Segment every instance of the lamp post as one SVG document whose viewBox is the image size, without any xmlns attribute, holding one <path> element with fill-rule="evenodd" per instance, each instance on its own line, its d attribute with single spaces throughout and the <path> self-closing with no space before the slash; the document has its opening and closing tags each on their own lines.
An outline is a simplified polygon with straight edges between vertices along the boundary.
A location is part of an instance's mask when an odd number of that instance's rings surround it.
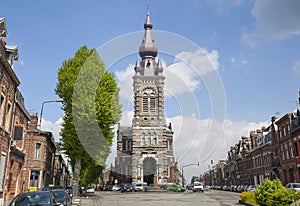
<svg viewBox="0 0 300 206">
<path fill-rule="evenodd" d="M 58 102 L 63 102 L 63 99 L 59 99 L 55 100 L 51 100 L 42 102 L 42 105 L 40 115 L 39 124 L 38 125 L 39 129 L 41 129 L 42 117 L 43 110 L 44 106 L 45 103 Z"/>
<path fill-rule="evenodd" d="M 182 185 L 184 188 L 184 168 L 187 167 L 195 165 L 199 166 L 199 163 L 190 163 L 192 164 L 183 165 L 182 168 Z"/>
</svg>

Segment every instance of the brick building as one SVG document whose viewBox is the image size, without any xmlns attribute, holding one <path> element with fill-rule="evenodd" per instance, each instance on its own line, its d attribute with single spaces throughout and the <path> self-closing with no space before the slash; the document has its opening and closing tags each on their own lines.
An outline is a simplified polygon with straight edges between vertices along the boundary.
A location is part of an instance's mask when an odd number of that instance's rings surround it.
<svg viewBox="0 0 300 206">
<path fill-rule="evenodd" d="M 17 194 L 24 191 L 24 183 L 23 168 L 25 161 L 25 136 L 27 129 L 28 123 L 30 119 L 30 115 L 25 108 L 24 103 L 24 99 L 21 93 L 17 90 L 16 94 L 15 103 L 15 111 L 13 116 L 14 120 L 14 124 L 13 139 L 11 140 L 10 153 L 8 157 L 9 158 L 7 168 L 8 173 L 7 174 L 6 186 L 7 190 L 5 196 L 5 201 L 9 201 Z"/>
<path fill-rule="evenodd" d="M 295 112 L 290 115 L 292 115 L 291 120 L 290 133 L 292 141 L 293 147 L 293 154 L 295 162 L 295 167 L 296 165 L 295 172 L 295 180 L 296 182 L 300 182 L 300 111 L 298 107 Z M 300 97 L 300 94 L 299 95 Z M 300 103 L 300 100 L 299 101 Z"/>
<path fill-rule="evenodd" d="M 26 120 L 28 120 L 27 112 L 24 110 L 21 94 L 18 90 L 20 82 L 14 71 L 13 65 L 15 60 L 18 60 L 18 46 L 11 46 L 7 45 L 5 38 L 7 34 L 6 22 L 4 18 L 0 18 L 0 34 L 1 38 L 0 45 L 0 150 L 1 154 L 0 161 L 0 204 L 2 204 L 4 199 L 10 198 L 10 197 L 20 190 L 20 182 L 19 180 L 22 166 L 24 163 L 24 153 L 22 150 L 22 144 L 13 144 L 13 135 L 15 130 L 15 126 L 26 127 Z"/>
<path fill-rule="evenodd" d="M 219 168 L 218 165 L 213 166 L 201 176 L 205 183 L 213 184 L 215 183 L 227 185 L 248 185 L 253 184 L 257 185 L 263 182 L 267 178 L 272 180 L 278 178 L 280 179 L 283 185 L 285 185 L 290 182 L 300 182 L 300 110 L 296 109 L 293 113 L 287 113 L 279 119 L 272 117 L 270 125 L 250 132 L 250 138 L 244 137 L 234 147 L 232 146 L 228 152 L 227 160 L 223 168 L 224 178 L 216 168 Z"/>
<path fill-rule="evenodd" d="M 288 113 L 289 114 L 286 114 L 278 120 L 277 119 L 276 124 L 278 128 L 277 134 L 277 138 L 279 142 L 279 146 L 281 169 L 281 174 L 280 178 L 283 184 L 285 185 L 289 182 L 294 182 L 296 179 L 296 172 L 294 171 L 297 171 L 296 166 L 296 162 L 294 156 L 294 148 L 293 139 L 290 133 L 291 118 L 292 114 Z"/>
<path fill-rule="evenodd" d="M 37 115 L 32 115 L 30 123 L 29 122 L 27 133 L 25 137 L 25 144 L 26 158 L 24 167 L 23 171 L 25 179 L 24 185 L 24 190 L 28 191 L 31 186 L 37 189 L 41 189 L 43 187 L 53 183 L 54 166 L 55 162 L 55 157 L 56 147 L 54 138 L 51 132 L 42 131 L 37 128 L 38 119 Z"/>
</svg>

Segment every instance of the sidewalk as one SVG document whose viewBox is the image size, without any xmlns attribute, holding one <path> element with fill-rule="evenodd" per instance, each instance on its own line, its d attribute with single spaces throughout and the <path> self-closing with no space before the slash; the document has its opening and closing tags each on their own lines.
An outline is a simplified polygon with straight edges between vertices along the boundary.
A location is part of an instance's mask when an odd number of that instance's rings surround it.
<svg viewBox="0 0 300 206">
<path fill-rule="evenodd" d="M 72 201 L 72 205 L 81 205 L 81 197 L 79 196 L 75 196 L 77 197 L 73 197 Z"/>
</svg>

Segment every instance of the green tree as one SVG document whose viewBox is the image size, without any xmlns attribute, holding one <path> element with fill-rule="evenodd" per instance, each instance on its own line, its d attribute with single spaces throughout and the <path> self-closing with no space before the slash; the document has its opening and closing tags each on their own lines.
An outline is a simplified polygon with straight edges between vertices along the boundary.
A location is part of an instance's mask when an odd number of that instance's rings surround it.
<svg viewBox="0 0 300 206">
<path fill-rule="evenodd" d="M 62 125 L 61 134 L 63 143 L 61 148 L 66 151 L 66 154 L 70 157 L 75 179 L 79 182 L 82 172 L 82 171 L 89 172 L 90 168 L 93 173 L 94 168 L 103 168 L 108 155 L 114 134 L 113 129 L 114 125 L 120 120 L 121 114 L 121 106 L 119 103 L 119 89 L 112 73 L 109 73 L 99 55 L 95 49 L 88 49 L 87 46 L 83 46 L 75 53 L 74 57 L 64 61 L 58 71 L 58 82 L 55 91 L 58 96 L 63 99 L 63 104 L 62 108 L 65 113 Z"/>
</svg>

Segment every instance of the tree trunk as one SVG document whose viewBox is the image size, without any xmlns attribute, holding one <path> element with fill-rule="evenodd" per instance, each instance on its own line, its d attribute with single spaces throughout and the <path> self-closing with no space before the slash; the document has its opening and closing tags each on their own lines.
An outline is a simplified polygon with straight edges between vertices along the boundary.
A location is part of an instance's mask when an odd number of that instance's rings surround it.
<svg viewBox="0 0 300 206">
<path fill-rule="evenodd" d="M 81 192 L 81 187 L 79 183 L 80 181 L 80 177 L 81 163 L 81 159 L 80 157 L 76 157 L 75 161 L 73 181 L 73 192 L 74 196 L 78 196 Z"/>
</svg>

